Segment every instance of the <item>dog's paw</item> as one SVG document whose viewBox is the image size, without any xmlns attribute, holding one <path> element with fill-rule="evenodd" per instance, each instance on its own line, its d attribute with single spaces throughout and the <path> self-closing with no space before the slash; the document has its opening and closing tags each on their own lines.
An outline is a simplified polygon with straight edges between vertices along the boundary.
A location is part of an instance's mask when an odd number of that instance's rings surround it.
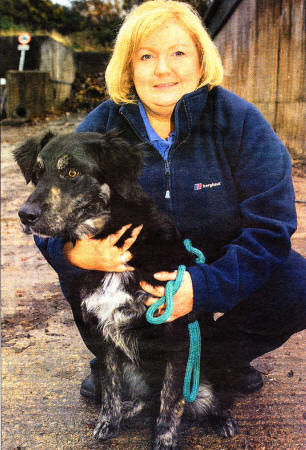
<svg viewBox="0 0 306 450">
<path fill-rule="evenodd" d="M 164 434 L 156 437 L 153 447 L 154 450 L 173 450 L 178 449 L 177 444 L 177 440 L 173 438 L 173 437 L 170 432 L 168 432 Z"/>
<path fill-rule="evenodd" d="M 102 441 L 116 436 L 119 432 L 119 423 L 107 417 L 103 417 L 102 419 L 98 420 L 98 421 L 94 430 L 93 434 L 94 438 L 98 440 L 98 441 Z"/>
<path fill-rule="evenodd" d="M 224 421 L 218 424 L 217 429 L 217 433 L 222 437 L 227 438 L 231 438 L 235 436 L 239 431 L 239 429 L 237 424 L 235 420 L 230 416 L 227 416 Z"/>
</svg>

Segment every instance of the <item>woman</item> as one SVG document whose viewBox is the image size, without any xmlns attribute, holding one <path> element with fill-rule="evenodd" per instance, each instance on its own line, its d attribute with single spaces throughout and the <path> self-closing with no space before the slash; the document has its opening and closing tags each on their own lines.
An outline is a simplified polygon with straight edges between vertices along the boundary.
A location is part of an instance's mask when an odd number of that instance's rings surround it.
<svg viewBox="0 0 306 450">
<path fill-rule="evenodd" d="M 106 70 L 106 81 L 110 97 L 87 116 L 76 131 L 95 131 L 104 133 L 114 128 L 120 129 L 124 138 L 132 144 L 146 143 L 145 166 L 139 180 L 145 192 L 155 200 L 160 209 L 171 215 L 177 226 L 206 256 L 206 263 L 187 268 L 181 287 L 174 298 L 174 309 L 170 321 L 193 311 L 225 312 L 213 325 L 213 336 L 207 336 L 207 345 L 204 352 L 218 379 L 225 381 L 230 388 L 243 392 L 253 392 L 262 386 L 262 376 L 249 364 L 253 359 L 280 346 L 294 333 L 305 327 L 305 260 L 290 248 L 290 237 L 297 227 L 289 155 L 273 131 L 255 107 L 219 86 L 222 80 L 222 67 L 219 55 L 196 13 L 189 5 L 175 1 L 156 0 L 144 3 L 128 15 L 118 35 L 112 58 Z M 115 244 L 127 229 L 128 225 L 104 240 L 82 240 L 73 245 L 57 239 L 45 241 L 36 237 L 36 243 L 59 275 L 64 294 L 66 277 L 77 277 L 80 270 L 124 271 L 132 269 L 132 254 L 129 250 L 141 230 L 135 230 L 133 235 L 120 249 Z M 151 294 L 147 306 L 163 295 L 164 288 L 141 283 L 141 287 Z M 81 394 L 95 396 L 91 375 L 82 385 Z M 175 278 L 175 274 L 157 273 L 156 279 L 165 281 Z"/>
</svg>

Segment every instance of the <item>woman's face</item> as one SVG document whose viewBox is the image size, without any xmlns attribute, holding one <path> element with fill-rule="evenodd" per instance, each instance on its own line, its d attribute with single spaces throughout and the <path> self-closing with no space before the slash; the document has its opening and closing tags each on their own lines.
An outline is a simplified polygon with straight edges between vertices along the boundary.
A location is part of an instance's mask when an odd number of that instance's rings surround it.
<svg viewBox="0 0 306 450">
<path fill-rule="evenodd" d="M 198 87 L 202 73 L 201 70 L 198 51 L 194 42 L 186 28 L 176 20 L 173 20 L 168 23 L 161 26 L 140 41 L 139 47 L 133 56 L 132 64 L 133 70 L 133 80 L 138 96 L 148 112 L 155 115 L 171 115 L 176 104 L 182 96 L 193 91 Z"/>
</svg>

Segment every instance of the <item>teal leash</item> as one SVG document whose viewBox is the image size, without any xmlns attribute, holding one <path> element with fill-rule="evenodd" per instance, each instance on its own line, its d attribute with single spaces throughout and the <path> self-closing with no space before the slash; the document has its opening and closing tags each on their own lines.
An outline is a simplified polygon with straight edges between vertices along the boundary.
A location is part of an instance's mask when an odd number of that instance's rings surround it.
<svg viewBox="0 0 306 450">
<path fill-rule="evenodd" d="M 201 337 L 199 325 L 198 320 L 188 324 L 188 326 L 190 341 L 189 354 L 185 374 L 183 392 L 186 402 L 193 402 L 196 398 L 199 389 L 200 369 L 201 342 Z M 192 389 L 191 386 L 191 378 L 192 380 Z"/>
<path fill-rule="evenodd" d="M 187 402 L 193 402 L 196 398 L 199 389 L 200 367 L 201 341 L 201 336 L 198 321 L 193 322 L 188 324 L 189 336 L 190 342 L 188 359 L 185 374 L 183 391 L 184 397 Z M 146 313 L 146 320 L 151 324 L 158 325 L 166 322 L 172 314 L 173 308 L 173 297 L 176 293 L 181 285 L 187 266 L 181 265 L 178 267 L 176 280 L 171 280 L 167 282 L 165 290 L 165 295 L 158 300 L 152 305 L 148 309 Z M 201 251 L 193 247 L 191 241 L 185 238 L 184 243 L 186 250 L 197 256 L 196 263 L 205 263 L 205 256 Z M 154 318 L 154 314 L 164 303 L 166 307 L 164 313 L 160 316 Z"/>
</svg>

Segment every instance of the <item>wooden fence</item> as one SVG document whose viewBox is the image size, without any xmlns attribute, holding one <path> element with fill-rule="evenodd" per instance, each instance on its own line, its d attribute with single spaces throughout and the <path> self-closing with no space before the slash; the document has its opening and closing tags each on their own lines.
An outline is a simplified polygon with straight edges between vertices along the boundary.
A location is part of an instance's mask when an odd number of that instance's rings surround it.
<svg viewBox="0 0 306 450">
<path fill-rule="evenodd" d="M 305 137 L 305 30 L 305 5 L 304 0 L 243 0 L 238 2 L 234 11 L 218 31 L 214 40 L 220 52 L 224 65 L 225 73 L 224 86 L 249 101 L 255 104 L 264 115 L 290 151 L 292 158 L 306 158 Z"/>
</svg>

